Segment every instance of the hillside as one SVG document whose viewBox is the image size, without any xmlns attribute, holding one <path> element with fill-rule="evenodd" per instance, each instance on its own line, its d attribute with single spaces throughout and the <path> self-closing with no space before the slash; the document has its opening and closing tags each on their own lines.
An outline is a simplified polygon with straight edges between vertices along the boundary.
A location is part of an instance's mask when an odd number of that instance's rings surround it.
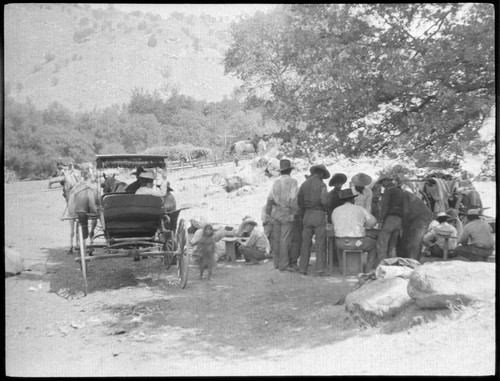
<svg viewBox="0 0 500 381">
<path fill-rule="evenodd" d="M 157 15 L 138 12 L 127 13 L 117 10 L 111 6 L 106 9 L 91 9 L 89 5 L 77 4 L 9 4 L 4 7 L 5 63 L 5 91 L 19 101 L 25 101 L 28 96 L 36 106 L 43 108 L 55 100 L 74 111 L 83 111 L 128 102 L 133 88 L 140 88 L 150 91 L 158 90 L 168 95 L 175 87 L 183 94 L 208 101 L 217 101 L 230 94 L 239 83 L 236 79 L 225 77 L 221 61 L 229 40 L 229 21 L 206 16 L 197 17 L 176 13 L 166 20 Z"/>
</svg>

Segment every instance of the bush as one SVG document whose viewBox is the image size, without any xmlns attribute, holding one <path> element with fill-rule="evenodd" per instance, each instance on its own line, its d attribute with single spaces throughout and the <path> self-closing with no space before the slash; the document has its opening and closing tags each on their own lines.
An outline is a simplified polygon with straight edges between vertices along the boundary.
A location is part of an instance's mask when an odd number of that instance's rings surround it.
<svg viewBox="0 0 500 381">
<path fill-rule="evenodd" d="M 156 47 L 157 45 L 157 40 L 155 36 L 153 35 L 149 37 L 148 42 L 148 46 L 151 47 Z"/>
<path fill-rule="evenodd" d="M 56 58 L 55 54 L 51 53 L 46 53 L 44 56 L 45 63 L 48 63 L 52 61 Z"/>
<path fill-rule="evenodd" d="M 139 29 L 137 30 L 145 30 L 147 26 L 147 24 L 145 20 L 144 20 L 139 23 L 137 28 Z"/>
<path fill-rule="evenodd" d="M 73 37 L 74 42 L 77 43 L 82 43 L 89 39 L 89 38 L 93 33 L 94 32 L 92 28 L 86 28 L 84 29 L 75 31 Z"/>
<path fill-rule="evenodd" d="M 57 86 L 57 85 L 59 81 L 57 77 L 52 77 L 51 82 L 51 86 Z"/>
</svg>

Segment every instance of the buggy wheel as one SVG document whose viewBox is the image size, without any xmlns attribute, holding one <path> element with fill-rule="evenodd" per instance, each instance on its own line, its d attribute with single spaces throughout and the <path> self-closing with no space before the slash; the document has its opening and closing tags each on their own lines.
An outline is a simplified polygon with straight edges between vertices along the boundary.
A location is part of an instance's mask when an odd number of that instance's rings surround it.
<svg viewBox="0 0 500 381">
<path fill-rule="evenodd" d="M 186 230 L 183 218 L 181 219 L 178 226 L 176 236 L 176 252 L 177 272 L 180 282 L 180 287 L 185 288 L 188 279 L 189 265 L 189 255 L 188 251 L 186 247 Z"/>
<path fill-rule="evenodd" d="M 419 192 L 421 196 L 422 200 L 427 207 L 434 213 L 433 209 L 432 211 L 431 203 L 428 197 L 424 192 L 420 191 Z"/>
<path fill-rule="evenodd" d="M 79 222 L 77 223 L 78 237 L 80 252 L 80 257 L 81 261 L 80 262 L 82 273 L 84 280 L 85 289 L 84 294 L 86 296 L 88 291 L 87 274 L 87 264 L 85 259 L 87 250 L 86 247 L 86 241 L 83 237 L 82 225 Z"/>
</svg>

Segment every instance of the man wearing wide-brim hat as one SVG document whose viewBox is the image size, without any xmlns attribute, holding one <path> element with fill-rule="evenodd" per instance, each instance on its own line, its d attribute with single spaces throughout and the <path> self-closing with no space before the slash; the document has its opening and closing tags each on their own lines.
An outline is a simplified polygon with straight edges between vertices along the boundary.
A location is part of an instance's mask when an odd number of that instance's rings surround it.
<svg viewBox="0 0 500 381">
<path fill-rule="evenodd" d="M 294 221 L 298 216 L 297 194 L 298 190 L 298 184 L 296 180 L 290 176 L 291 171 L 294 169 L 289 159 L 280 159 L 280 176 L 274 183 L 267 198 L 266 209 L 266 213 L 271 217 L 273 239 L 271 252 L 272 250 L 274 268 L 283 271 L 294 271 L 298 257 L 295 257 L 299 251 L 296 247 L 292 253 L 292 240 Z"/>
<path fill-rule="evenodd" d="M 257 228 L 258 224 L 252 217 L 248 216 L 243 219 L 239 231 L 243 235 L 247 238 L 238 238 L 237 252 L 242 255 L 245 260 L 248 264 L 257 264 L 269 256 L 270 250 L 270 244 L 265 234 Z"/>
<path fill-rule="evenodd" d="M 454 252 L 457 245 L 457 229 L 448 222 L 451 216 L 444 212 L 440 212 L 436 215 L 436 219 L 430 223 L 428 232 L 423 236 L 422 241 L 427 250 L 427 255 L 430 256 L 443 257 L 446 246 L 447 244 L 448 255 L 450 258 L 456 256 Z M 448 242 L 446 242 L 446 237 L 448 237 Z"/>
<path fill-rule="evenodd" d="M 376 267 L 377 260 L 376 245 L 376 239 L 366 236 L 366 229 L 374 227 L 377 223 L 377 219 L 363 207 L 355 204 L 355 198 L 360 197 L 354 194 L 352 188 L 340 191 L 339 200 L 342 204 L 335 209 L 332 213 L 332 219 L 335 235 L 335 245 L 339 252 L 342 250 L 360 250 L 368 252 L 366 273 Z M 341 255 L 338 255 L 340 269 L 342 269 L 343 264 Z"/>
<path fill-rule="evenodd" d="M 328 179 L 331 175 L 324 165 L 313 165 L 310 169 L 311 176 L 300 186 L 298 194 L 298 205 L 303 216 L 303 222 L 302 245 L 300 255 L 299 271 L 304 275 L 307 274 L 311 252 L 312 239 L 315 235 L 316 246 L 316 260 L 315 271 L 318 276 L 326 275 L 326 238 L 327 212 L 329 204 L 329 197 L 326 185 L 323 180 Z"/>
<path fill-rule="evenodd" d="M 403 200 L 404 194 L 403 190 L 394 183 L 392 177 L 386 175 L 382 175 L 378 182 L 385 188 L 381 201 L 381 208 L 379 218 L 381 225 L 381 229 L 377 241 L 377 265 L 383 259 L 396 256 L 396 249 L 399 233 L 402 227 L 403 207 Z"/>
<path fill-rule="evenodd" d="M 141 181 L 140 183 L 139 177 L 141 173 L 145 172 L 145 170 L 143 167 L 139 166 L 140 167 L 137 167 L 136 171 L 132 172 L 131 174 L 136 176 L 136 180 L 128 185 L 125 189 L 125 193 L 136 193 L 136 192 L 139 188 L 141 185 Z"/>
<path fill-rule="evenodd" d="M 467 218 L 469 222 L 465 225 L 462 233 L 458 240 L 458 245 L 455 250 L 455 255 L 462 257 L 456 259 L 461 259 L 463 258 L 470 261 L 486 261 L 488 257 L 492 254 L 494 247 L 493 229 L 488 222 L 481 218 L 481 209 L 469 209 L 467 212 Z"/>
<path fill-rule="evenodd" d="M 164 197 L 167 193 L 167 188 L 169 188 L 169 184 L 166 180 L 166 174 L 162 172 L 163 180 L 161 187 L 155 186 L 154 182 L 156 179 L 156 174 L 152 170 L 148 170 L 143 172 L 139 174 L 139 179 L 140 185 L 139 189 L 134 194 L 150 194 L 155 196 Z"/>
<path fill-rule="evenodd" d="M 347 176 L 342 173 L 335 173 L 331 178 L 329 182 L 329 186 L 334 188 L 329 192 L 329 204 L 327 212 L 327 219 L 328 223 L 331 223 L 331 214 L 336 207 L 342 205 L 339 201 L 339 194 L 342 188 L 342 185 L 347 182 Z"/>
<path fill-rule="evenodd" d="M 373 197 L 371 189 L 366 187 L 372 183 L 372 178 L 368 175 L 364 173 L 359 173 L 352 177 L 351 182 L 353 189 L 354 194 L 359 195 L 356 199 L 355 204 L 364 207 L 370 214 L 372 207 L 372 199 Z"/>
</svg>

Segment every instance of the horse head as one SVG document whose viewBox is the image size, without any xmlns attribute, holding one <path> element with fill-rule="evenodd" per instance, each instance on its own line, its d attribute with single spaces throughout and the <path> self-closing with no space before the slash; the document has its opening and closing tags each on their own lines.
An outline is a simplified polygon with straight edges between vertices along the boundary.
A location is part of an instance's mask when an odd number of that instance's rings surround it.
<svg viewBox="0 0 500 381">
<path fill-rule="evenodd" d="M 104 182 L 100 185 L 103 189 L 103 193 L 106 194 L 112 192 L 113 187 L 114 185 L 117 181 L 115 178 L 115 174 L 114 174 L 111 176 L 107 176 L 105 175 L 107 174 L 103 173 Z"/>
</svg>

